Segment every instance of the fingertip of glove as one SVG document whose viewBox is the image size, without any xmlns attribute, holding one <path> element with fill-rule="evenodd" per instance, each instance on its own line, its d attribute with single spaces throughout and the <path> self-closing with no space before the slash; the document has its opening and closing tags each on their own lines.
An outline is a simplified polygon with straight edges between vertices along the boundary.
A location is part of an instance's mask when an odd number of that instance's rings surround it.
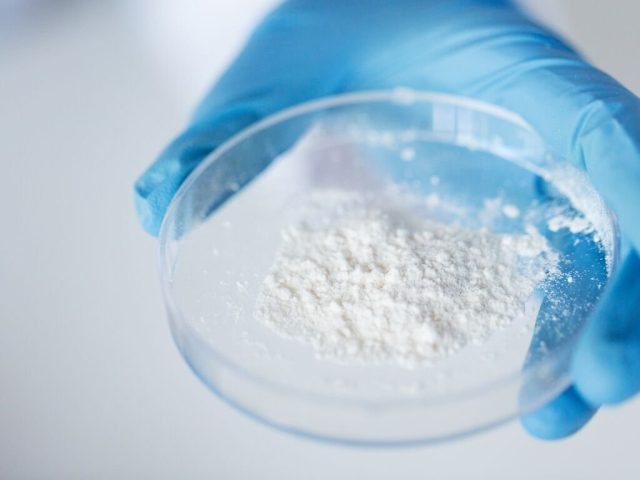
<svg viewBox="0 0 640 480">
<path fill-rule="evenodd" d="M 526 431 L 531 435 L 542 440 L 558 440 L 576 433 L 590 420 L 597 410 L 585 402 L 572 386 L 555 399 L 539 409 L 521 418 L 521 423 Z"/>
<path fill-rule="evenodd" d="M 583 397 L 593 405 L 610 404 L 616 404 L 626 400 L 640 391 L 640 339 L 628 337 L 605 336 L 604 338 L 590 339 L 580 345 L 574 359 L 573 370 L 573 376 L 576 386 Z"/>
<path fill-rule="evenodd" d="M 137 215 L 144 230 L 153 236 L 158 236 L 164 212 L 160 213 L 159 210 L 149 198 L 149 192 L 146 192 L 143 185 L 140 185 L 140 181 L 134 185 L 134 202 Z"/>
<path fill-rule="evenodd" d="M 144 229 L 153 236 L 158 236 L 163 219 L 171 201 L 184 180 L 193 169 L 201 157 L 200 152 L 195 152 L 178 143 L 184 141 L 181 139 L 170 146 L 139 178 L 134 185 L 134 201 L 137 214 Z"/>
<path fill-rule="evenodd" d="M 640 294 L 640 259 L 637 253 L 633 252 L 626 257 L 588 323 L 573 358 L 572 372 L 575 384 L 584 398 L 594 405 L 619 403 L 640 392 L 640 323 L 638 317 Z"/>
</svg>

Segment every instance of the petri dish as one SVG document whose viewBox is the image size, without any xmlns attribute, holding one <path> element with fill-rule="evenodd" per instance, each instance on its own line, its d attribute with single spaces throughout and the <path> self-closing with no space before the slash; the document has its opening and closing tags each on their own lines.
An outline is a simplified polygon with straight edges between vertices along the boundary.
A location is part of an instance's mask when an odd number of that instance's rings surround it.
<svg viewBox="0 0 640 480">
<path fill-rule="evenodd" d="M 275 114 L 234 136 L 210 155 L 186 179 L 168 209 L 160 233 L 160 270 L 163 293 L 175 342 L 190 367 L 211 391 L 243 412 L 275 428 L 316 439 L 353 445 L 394 446 L 440 442 L 488 429 L 538 408 L 569 386 L 571 356 L 583 326 L 617 263 L 619 235 L 615 220 L 587 178 L 567 161 L 552 153 L 538 134 L 520 117 L 495 106 L 462 97 L 399 89 L 348 94 L 312 101 Z M 521 233 L 533 225 L 557 254 L 556 271 L 537 286 L 523 310 L 482 344 L 467 346 L 449 357 L 413 368 L 389 364 L 347 364 L 317 358 L 310 346 L 278 336 L 255 318 L 256 297 L 278 249 L 282 229 L 300 217 L 305 198 L 322 188 L 353 192 L 378 203 L 389 203 L 425 218 L 504 234 Z"/>
</svg>

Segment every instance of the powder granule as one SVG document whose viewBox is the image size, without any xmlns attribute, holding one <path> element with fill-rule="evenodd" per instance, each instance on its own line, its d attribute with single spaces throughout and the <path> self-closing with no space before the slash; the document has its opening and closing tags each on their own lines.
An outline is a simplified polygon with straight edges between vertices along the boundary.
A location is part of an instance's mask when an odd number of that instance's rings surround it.
<svg viewBox="0 0 640 480">
<path fill-rule="evenodd" d="M 281 246 L 271 270 L 265 279 L 257 299 L 256 318 L 279 334 L 312 345 L 318 357 L 359 364 L 393 363 L 409 367 L 450 355 L 469 343 L 480 343 L 523 311 L 526 300 L 545 275 L 550 251 L 545 239 L 533 229 L 522 235 L 500 235 L 485 231 L 475 231 L 452 225 L 418 221 L 395 212 L 367 206 L 359 200 L 335 204 L 325 198 L 324 207 L 340 213 L 329 221 L 293 225 L 283 231 Z"/>
</svg>

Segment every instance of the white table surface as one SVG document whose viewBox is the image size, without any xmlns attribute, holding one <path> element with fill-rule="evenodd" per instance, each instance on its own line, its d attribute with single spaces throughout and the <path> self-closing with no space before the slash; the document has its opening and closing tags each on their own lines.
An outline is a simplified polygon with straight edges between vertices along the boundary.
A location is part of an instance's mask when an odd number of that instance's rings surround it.
<svg viewBox="0 0 640 480">
<path fill-rule="evenodd" d="M 307 479 L 502 478 L 639 479 L 640 400 L 601 412 L 583 432 L 563 442 L 544 443 L 528 437 L 516 424 L 449 445 L 388 451 L 341 448 L 298 439 L 260 425 L 222 403 L 195 379 L 173 345 L 163 309 L 155 268 L 156 242 L 139 229 L 132 205 L 132 182 L 183 123 L 198 88 L 176 93 L 176 84 L 153 57 L 132 24 L 131 11 L 114 2 L 93 2 L 82 6 L 63 6 L 61 11 L 36 16 L 0 38 L 0 282 L 0 478 Z M 635 35 L 636 16 L 618 12 L 634 2 L 610 2 L 619 6 L 597 15 L 600 20 L 591 26 L 597 2 L 566 1 L 570 15 L 570 31 L 600 63 L 616 71 L 638 92 L 640 69 L 632 47 L 621 57 L 619 44 Z M 237 38 L 212 49 L 212 65 L 219 69 L 233 53 Z M 247 24 L 247 16 L 223 20 L 228 31 Z"/>
</svg>

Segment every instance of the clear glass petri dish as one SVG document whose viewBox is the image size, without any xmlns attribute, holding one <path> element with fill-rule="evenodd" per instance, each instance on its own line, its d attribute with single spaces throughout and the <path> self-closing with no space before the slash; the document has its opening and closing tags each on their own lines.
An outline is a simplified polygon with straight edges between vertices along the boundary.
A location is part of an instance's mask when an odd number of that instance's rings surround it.
<svg viewBox="0 0 640 480">
<path fill-rule="evenodd" d="M 250 416 L 276 428 L 315 439 L 354 445 L 395 446 L 445 441 L 495 426 L 538 408 L 569 386 L 571 357 L 582 328 L 617 263 L 619 235 L 615 220 L 585 175 L 551 152 L 535 131 L 517 115 L 491 105 L 462 97 L 400 89 L 347 94 L 305 103 L 272 116 L 239 133 L 207 157 L 184 182 L 167 211 L 160 233 L 160 268 L 163 293 L 175 342 L 191 369 L 218 396 Z M 479 345 L 469 345 L 448 358 L 409 369 L 392 364 L 352 365 L 317 358 L 310 346 L 278 336 L 254 318 L 255 298 L 276 254 L 282 229 L 299 219 L 305 199 L 320 188 L 356 192 L 378 204 L 388 203 L 429 219 L 502 233 L 520 233 L 534 226 L 558 254 L 557 271 L 538 285 L 522 312 L 514 312 L 512 322 Z"/>
</svg>

